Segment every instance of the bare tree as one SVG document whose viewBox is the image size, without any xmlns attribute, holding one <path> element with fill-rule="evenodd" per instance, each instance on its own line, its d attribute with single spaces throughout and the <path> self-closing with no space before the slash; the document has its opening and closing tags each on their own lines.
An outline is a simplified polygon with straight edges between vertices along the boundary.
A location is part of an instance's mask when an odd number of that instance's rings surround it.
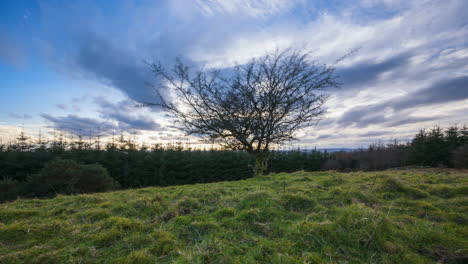
<svg viewBox="0 0 468 264">
<path fill-rule="evenodd" d="M 220 70 L 195 70 L 179 60 L 169 69 L 158 63 L 149 64 L 153 72 L 161 80 L 156 88 L 159 103 L 144 103 L 148 105 L 158 105 L 174 117 L 180 128 L 189 135 L 194 135 L 219 144 L 227 149 L 244 150 L 256 157 L 254 172 L 256 176 L 265 174 L 270 150 L 274 146 L 294 139 L 297 132 L 302 129 L 316 124 L 324 114 L 323 105 L 328 97 L 327 90 L 340 85 L 335 74 L 335 66 L 319 64 L 311 58 L 310 53 L 288 50 L 283 52 L 276 52 L 232 68 Z"/>
</svg>

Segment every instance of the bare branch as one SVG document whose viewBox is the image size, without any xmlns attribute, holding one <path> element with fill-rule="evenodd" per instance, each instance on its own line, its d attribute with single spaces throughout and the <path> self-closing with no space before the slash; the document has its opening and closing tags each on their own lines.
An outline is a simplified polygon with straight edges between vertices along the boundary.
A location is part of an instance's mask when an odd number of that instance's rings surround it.
<svg viewBox="0 0 468 264">
<path fill-rule="evenodd" d="M 208 140 L 217 142 L 227 148 L 245 150 L 251 153 L 267 153 L 271 145 L 277 145 L 295 138 L 296 133 L 300 130 L 315 124 L 322 118 L 325 112 L 323 106 L 328 97 L 327 91 L 331 88 L 336 88 L 341 86 L 335 73 L 335 65 L 319 65 L 316 61 L 311 59 L 310 54 L 288 49 L 283 52 L 276 52 L 229 69 L 209 71 L 203 70 L 193 70 L 178 59 L 172 69 L 166 69 L 159 63 L 149 64 L 153 72 L 160 79 L 160 84 L 156 90 L 158 98 L 158 103 L 142 103 L 146 105 L 158 105 L 172 116 L 187 134 L 199 136 Z M 176 98 L 168 98 L 167 94 L 174 94 Z"/>
</svg>

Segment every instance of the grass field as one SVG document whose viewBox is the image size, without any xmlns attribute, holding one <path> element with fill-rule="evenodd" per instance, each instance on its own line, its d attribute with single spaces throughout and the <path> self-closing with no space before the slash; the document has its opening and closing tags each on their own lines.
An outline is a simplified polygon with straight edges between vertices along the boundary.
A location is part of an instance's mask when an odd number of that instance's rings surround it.
<svg viewBox="0 0 468 264">
<path fill-rule="evenodd" d="M 367 173 L 305 172 L 272 175 L 240 181 L 167 187 L 155 187 L 89 195 L 61 196 L 51 199 L 18 200 L 10 203 L 0 204 L 0 263 L 468 263 L 468 171 L 426 169 L 422 170 L 394 170 Z"/>
</svg>

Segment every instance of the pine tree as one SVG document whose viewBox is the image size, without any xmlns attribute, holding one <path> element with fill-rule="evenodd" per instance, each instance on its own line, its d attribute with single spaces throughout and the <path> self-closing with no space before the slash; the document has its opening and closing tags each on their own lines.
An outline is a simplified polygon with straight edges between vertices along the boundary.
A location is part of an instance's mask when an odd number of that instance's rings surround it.
<svg viewBox="0 0 468 264">
<path fill-rule="evenodd" d="M 459 136 L 460 144 L 463 145 L 467 145 L 468 143 L 468 126 L 466 125 L 464 125 L 462 129 L 461 128 L 459 132 Z"/>
<path fill-rule="evenodd" d="M 26 136 L 26 135 L 23 129 L 19 135 L 16 139 L 17 139 L 17 149 L 21 152 L 25 152 L 31 150 L 32 146 L 29 142 L 30 137 Z"/>
<path fill-rule="evenodd" d="M 413 139 L 410 144 L 411 148 L 410 153 L 410 164 L 423 165 L 428 165 L 427 162 L 425 154 L 426 154 L 427 142 L 427 132 L 423 129 L 417 133 Z"/>
</svg>

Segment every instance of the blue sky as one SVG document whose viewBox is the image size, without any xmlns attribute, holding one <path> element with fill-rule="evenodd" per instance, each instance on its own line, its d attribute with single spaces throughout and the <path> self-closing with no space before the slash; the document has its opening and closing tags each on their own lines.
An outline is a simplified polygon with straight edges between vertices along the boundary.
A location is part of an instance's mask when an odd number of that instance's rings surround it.
<svg viewBox="0 0 468 264">
<path fill-rule="evenodd" d="M 294 145 L 308 147 L 360 147 L 379 140 L 399 139 L 407 140 L 420 128 L 436 125 L 463 124 L 468 122 L 468 20 L 466 16 L 468 1 L 462 0 L 429 1 L 377 0 L 331 1 L 317 0 L 240 0 L 104 1 L 2 0 L 0 4 L 0 118 L 0 135 L 5 141 L 14 137 L 22 126 L 31 135 L 52 129 L 87 135 L 125 132 L 139 134 L 146 142 L 187 140 L 194 142 L 168 126 L 170 122 L 156 109 L 134 108 L 134 101 L 153 98 L 154 92 L 148 83 L 154 81 L 144 61 L 158 60 L 169 64 L 177 55 L 195 64 L 213 68 L 233 66 L 277 49 L 292 47 L 310 50 L 319 61 L 330 63 L 352 50 L 360 49 L 338 66 L 338 72 L 344 85 L 340 90 L 333 91 L 327 106 L 328 110 L 327 118 L 317 126 L 300 132 Z"/>
</svg>

